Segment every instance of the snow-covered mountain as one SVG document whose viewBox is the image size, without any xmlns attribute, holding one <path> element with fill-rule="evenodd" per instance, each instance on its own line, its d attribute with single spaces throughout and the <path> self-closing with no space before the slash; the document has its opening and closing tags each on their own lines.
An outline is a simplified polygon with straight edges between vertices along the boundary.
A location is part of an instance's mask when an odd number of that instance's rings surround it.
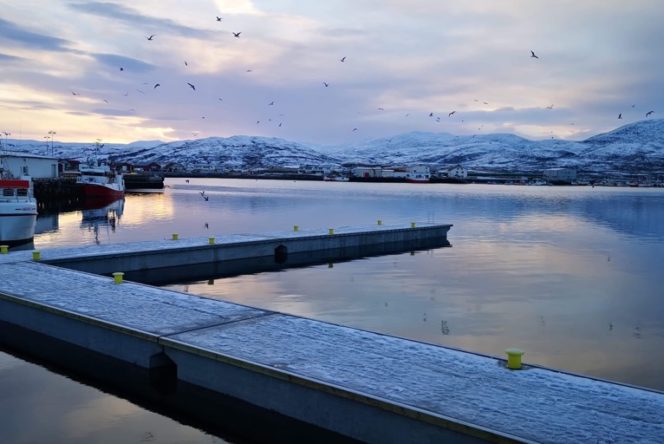
<svg viewBox="0 0 664 444">
<path fill-rule="evenodd" d="M 626 125 L 610 132 L 594 136 L 579 142 L 555 139 L 539 141 L 533 141 L 511 134 L 498 134 L 459 136 L 442 133 L 414 132 L 371 141 L 326 155 L 321 148 L 314 149 L 302 144 L 277 138 L 243 136 L 219 137 L 166 143 L 154 142 L 135 142 L 131 144 L 104 144 L 99 151 L 100 156 L 137 164 L 152 162 L 162 163 L 177 162 L 191 169 L 204 165 L 218 170 L 310 166 L 332 167 L 347 164 L 398 165 L 426 164 L 437 167 L 459 164 L 470 170 L 499 171 L 538 171 L 553 167 L 569 167 L 588 172 L 664 173 L 664 119 L 642 121 Z M 9 140 L 6 149 L 67 158 L 84 159 L 95 152 L 94 144 L 68 143 L 53 142 L 53 149 L 44 142 Z"/>
</svg>

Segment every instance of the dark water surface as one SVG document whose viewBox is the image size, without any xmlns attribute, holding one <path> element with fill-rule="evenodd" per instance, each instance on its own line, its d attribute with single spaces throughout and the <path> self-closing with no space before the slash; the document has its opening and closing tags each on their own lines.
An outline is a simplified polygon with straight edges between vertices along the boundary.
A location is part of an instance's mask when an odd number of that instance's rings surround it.
<svg viewBox="0 0 664 444">
<path fill-rule="evenodd" d="M 112 208 L 69 212 L 40 219 L 35 244 L 37 248 L 169 238 L 175 231 L 182 237 L 217 234 L 260 233 L 291 230 L 293 225 L 308 228 L 372 225 L 380 218 L 385 223 L 434 222 L 455 224 L 447 237 L 452 247 L 280 271 L 171 284 L 173 289 L 492 355 L 501 355 L 506 347 L 525 349 L 524 361 L 664 391 L 664 189 L 426 184 L 371 184 L 206 179 L 168 179 L 165 193 L 130 195 Z M 105 442 L 97 431 L 119 438 L 108 442 L 138 442 L 147 437 L 157 442 L 205 442 L 215 438 L 159 415 L 0 353 L 0 414 L 10 410 L 16 424 L 35 422 L 34 432 L 68 428 L 69 438 L 84 437 L 80 442 Z M 46 399 L 57 412 L 58 426 L 38 412 Z M 29 396 L 14 396 L 9 406 L 4 395 L 20 385 Z M 160 440 L 145 434 L 154 429 L 164 430 Z M 88 428 L 78 432 L 74 425 L 84 419 Z M 174 439 L 176 433 L 183 433 L 183 440 Z"/>
</svg>

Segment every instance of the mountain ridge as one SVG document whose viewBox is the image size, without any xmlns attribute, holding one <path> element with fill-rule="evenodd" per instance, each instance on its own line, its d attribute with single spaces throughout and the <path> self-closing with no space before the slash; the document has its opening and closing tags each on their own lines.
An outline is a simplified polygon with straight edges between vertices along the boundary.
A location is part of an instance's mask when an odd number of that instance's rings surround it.
<svg viewBox="0 0 664 444">
<path fill-rule="evenodd" d="M 439 168 L 458 164 L 472 170 L 528 172 L 557 167 L 567 167 L 591 173 L 664 174 L 664 119 L 651 119 L 624 125 L 611 131 L 593 136 L 581 141 L 569 141 L 558 139 L 534 141 L 513 134 L 501 133 L 468 136 L 445 133 L 411 132 L 373 140 L 325 153 L 318 145 L 315 150 L 309 145 L 274 137 L 240 135 L 168 142 L 137 141 L 130 144 L 105 144 L 100 146 L 98 155 L 118 161 L 139 164 L 154 162 L 162 164 L 173 162 L 178 163 L 191 170 L 197 167 L 216 170 L 247 170 L 307 166 L 323 168 L 339 168 L 343 165 L 360 164 L 385 165 L 403 165 L 424 164 Z M 90 144 L 53 142 L 53 148 L 45 142 L 9 140 L 6 149 L 81 160 L 95 154 L 95 146 Z"/>
</svg>

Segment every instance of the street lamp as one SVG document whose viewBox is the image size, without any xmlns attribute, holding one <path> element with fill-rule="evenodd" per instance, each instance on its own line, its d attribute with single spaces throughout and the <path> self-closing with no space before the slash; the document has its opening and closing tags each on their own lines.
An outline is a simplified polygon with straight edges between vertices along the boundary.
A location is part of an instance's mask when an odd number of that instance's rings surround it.
<svg viewBox="0 0 664 444">
<path fill-rule="evenodd" d="M 51 143 L 51 155 L 52 157 L 54 153 L 53 150 L 53 138 L 56 133 L 55 131 L 51 130 L 47 133 L 50 135 Z"/>
<path fill-rule="evenodd" d="M 6 131 L 4 131 L 1 133 L 5 135 L 5 148 L 7 145 L 7 137 L 12 134 Z M 1 137 L 0 139 L 1 141 Z"/>
</svg>

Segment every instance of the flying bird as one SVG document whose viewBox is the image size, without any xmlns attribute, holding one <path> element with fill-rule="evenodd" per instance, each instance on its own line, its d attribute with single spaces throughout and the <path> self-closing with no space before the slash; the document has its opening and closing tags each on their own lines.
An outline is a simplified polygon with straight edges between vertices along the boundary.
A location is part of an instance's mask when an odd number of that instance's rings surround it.
<svg viewBox="0 0 664 444">
<path fill-rule="evenodd" d="M 219 97 L 218 100 L 223 102 L 223 98 Z"/>
<path fill-rule="evenodd" d="M 124 71 L 124 68 L 122 67 L 119 68 L 120 71 Z"/>
<path fill-rule="evenodd" d="M 433 117 L 434 113 L 432 112 L 430 112 L 429 115 L 429 117 Z"/>
<path fill-rule="evenodd" d="M 195 85 L 192 84 L 188 82 L 187 83 L 192 89 L 193 90 L 195 91 L 196 90 Z"/>
<path fill-rule="evenodd" d="M 352 132 L 353 130 L 353 132 L 358 131 L 358 128 L 353 128 Z"/>
<path fill-rule="evenodd" d="M 619 113 L 618 118 L 618 119 L 622 119 L 622 113 Z"/>
<path fill-rule="evenodd" d="M 531 58 L 534 58 L 539 59 L 539 57 L 535 54 L 533 50 L 529 51 L 531 52 Z"/>
<path fill-rule="evenodd" d="M 323 82 L 323 83 L 325 87 L 329 87 L 329 84 L 327 82 Z"/>
<path fill-rule="evenodd" d="M 161 85 L 158 83 L 156 83 L 153 87 L 153 89 L 155 89 Z"/>
<path fill-rule="evenodd" d="M 73 91 L 72 92 L 71 91 L 72 95 L 77 96 L 75 95 L 79 95 L 79 94 Z"/>
<path fill-rule="evenodd" d="M 552 104 L 548 106 L 545 108 L 549 110 L 553 109 L 554 105 Z"/>
<path fill-rule="evenodd" d="M 217 22 L 221 22 L 222 21 L 222 17 L 216 16 L 216 20 Z"/>
<path fill-rule="evenodd" d="M 106 99 L 103 99 L 104 102 L 108 104 L 110 102 Z"/>
<path fill-rule="evenodd" d="M 384 108 L 382 107 L 378 107 L 377 110 L 382 111 L 384 111 Z"/>
<path fill-rule="evenodd" d="M 267 105 L 272 106 L 276 103 L 273 101 L 272 101 Z"/>
<path fill-rule="evenodd" d="M 457 111 L 453 111 L 449 113 L 448 112 L 448 117 L 449 117 L 453 116 L 456 112 Z"/>
<path fill-rule="evenodd" d="M 654 113 L 654 111 L 652 110 L 650 111 L 648 111 L 645 115 L 646 118 L 650 116 L 650 115 Z"/>
<path fill-rule="evenodd" d="M 232 32 L 235 38 L 239 38 L 242 32 Z"/>
<path fill-rule="evenodd" d="M 346 58 L 346 56 L 342 57 L 340 60 L 342 63 L 345 62 Z"/>
<path fill-rule="evenodd" d="M 185 59 L 184 64 L 186 66 L 188 66 L 188 63 Z"/>
<path fill-rule="evenodd" d="M 279 122 L 278 127 L 282 127 L 282 123 L 280 123 Z"/>
<path fill-rule="evenodd" d="M 149 41 L 152 41 L 155 36 L 153 33 L 152 35 L 151 35 L 148 37 L 145 38 Z"/>
</svg>

